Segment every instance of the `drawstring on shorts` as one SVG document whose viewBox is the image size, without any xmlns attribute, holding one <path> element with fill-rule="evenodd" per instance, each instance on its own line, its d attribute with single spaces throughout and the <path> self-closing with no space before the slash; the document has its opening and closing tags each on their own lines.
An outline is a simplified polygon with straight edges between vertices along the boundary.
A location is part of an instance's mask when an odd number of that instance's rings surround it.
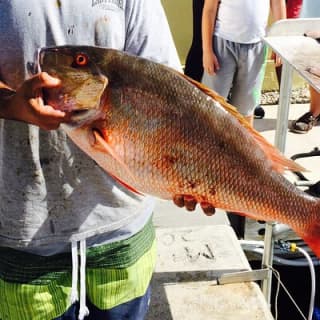
<svg viewBox="0 0 320 320">
<path fill-rule="evenodd" d="M 72 286 L 70 300 L 71 300 L 71 304 L 74 304 L 77 300 L 78 302 L 78 291 L 77 287 L 78 279 L 78 258 L 77 241 L 76 243 L 75 241 L 71 243 L 72 261 Z"/>
<path fill-rule="evenodd" d="M 80 304 L 78 320 L 82 320 L 90 313 L 86 305 L 86 246 L 86 240 L 79 240 L 80 266 Z M 71 244 L 72 262 L 72 286 L 70 298 L 72 304 L 78 301 L 78 275 L 79 271 L 78 254 L 78 242 L 74 240 Z"/>
</svg>

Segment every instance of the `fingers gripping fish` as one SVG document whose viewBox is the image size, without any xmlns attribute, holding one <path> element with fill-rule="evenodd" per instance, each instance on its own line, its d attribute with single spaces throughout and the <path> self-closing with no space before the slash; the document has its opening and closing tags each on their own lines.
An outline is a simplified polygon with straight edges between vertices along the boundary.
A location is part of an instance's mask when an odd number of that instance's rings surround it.
<svg viewBox="0 0 320 320">
<path fill-rule="evenodd" d="M 301 171 L 301 167 L 281 154 L 256 131 L 247 124 L 242 116 L 220 96 L 200 84 L 169 68 L 160 64 L 110 49 L 80 46 L 64 46 L 66 47 L 45 48 L 40 51 L 39 60 L 40 69 L 60 79 L 62 84 L 56 88 L 47 89 L 44 94 L 47 103 L 57 109 L 73 112 L 72 123 L 64 126 L 69 137 L 107 172 L 133 192 L 152 195 L 164 199 L 172 199 L 176 195 L 192 196 L 200 203 L 245 215 L 255 219 L 270 221 L 277 221 L 290 225 L 308 244 L 319 258 L 320 256 L 320 201 L 304 193 L 284 178 L 282 174 L 284 170 Z"/>
</svg>

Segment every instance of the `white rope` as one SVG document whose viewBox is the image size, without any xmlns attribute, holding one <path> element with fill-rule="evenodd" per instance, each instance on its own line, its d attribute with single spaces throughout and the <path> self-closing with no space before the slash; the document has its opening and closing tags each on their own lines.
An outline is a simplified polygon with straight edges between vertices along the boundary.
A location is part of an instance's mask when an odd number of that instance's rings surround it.
<svg viewBox="0 0 320 320">
<path fill-rule="evenodd" d="M 71 304 L 76 303 L 74 302 L 78 301 L 78 287 L 77 289 L 78 283 L 78 248 L 76 240 L 71 243 L 72 263 L 72 285 L 70 298 Z"/>
<path fill-rule="evenodd" d="M 309 309 L 308 320 L 312 320 L 314 308 L 315 295 L 316 291 L 316 278 L 314 266 L 313 262 L 309 254 L 303 249 L 299 247 L 297 247 L 297 250 L 304 255 L 308 262 L 310 271 L 311 279 L 311 289 L 310 300 Z"/>
<path fill-rule="evenodd" d="M 294 299 L 284 285 L 280 279 L 280 275 L 278 271 L 273 268 L 272 266 L 268 266 L 273 272 L 276 278 L 288 296 L 298 311 L 301 315 L 304 320 L 308 320 L 307 319 L 297 304 Z"/>
<path fill-rule="evenodd" d="M 89 310 L 86 305 L 86 241 L 85 239 L 80 241 L 80 304 L 79 315 L 78 320 L 83 320 L 88 314 L 89 316 Z"/>
</svg>

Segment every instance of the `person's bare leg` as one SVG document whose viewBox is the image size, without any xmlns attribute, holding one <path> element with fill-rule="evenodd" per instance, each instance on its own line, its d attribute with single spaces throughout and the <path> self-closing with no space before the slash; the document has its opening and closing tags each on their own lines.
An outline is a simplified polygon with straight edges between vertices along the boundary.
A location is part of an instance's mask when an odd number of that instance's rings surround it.
<svg viewBox="0 0 320 320">
<path fill-rule="evenodd" d="M 320 93 L 319 93 L 311 86 L 309 86 L 310 98 L 310 105 L 309 110 L 308 112 L 304 114 L 296 120 L 292 122 L 290 129 L 292 132 L 299 133 L 306 133 L 312 129 L 315 125 L 319 124 L 320 120 Z"/>
<path fill-rule="evenodd" d="M 309 86 L 310 96 L 310 111 L 314 117 L 316 117 L 320 115 L 320 93 L 315 90 L 312 86 Z"/>
</svg>

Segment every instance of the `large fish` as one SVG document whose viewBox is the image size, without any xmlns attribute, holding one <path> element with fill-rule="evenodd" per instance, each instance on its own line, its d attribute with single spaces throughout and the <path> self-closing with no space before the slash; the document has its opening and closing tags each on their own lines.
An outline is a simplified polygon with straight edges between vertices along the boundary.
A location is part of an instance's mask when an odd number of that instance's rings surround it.
<svg viewBox="0 0 320 320">
<path fill-rule="evenodd" d="M 299 190 L 282 175 L 283 170 L 300 170 L 297 164 L 283 156 L 256 131 L 220 96 L 172 69 L 160 64 L 110 49 L 84 46 L 44 48 L 39 52 L 39 65 L 41 70 L 61 79 L 61 86 L 44 91 L 45 100 L 56 109 L 74 112 L 72 124 L 65 126 L 68 136 L 106 171 L 134 192 L 153 195 L 163 199 L 172 199 L 174 195 L 192 196 L 200 203 L 246 215 L 252 218 L 268 221 L 278 221 L 289 225 L 309 245 L 316 255 L 320 258 L 320 201 Z"/>
</svg>

